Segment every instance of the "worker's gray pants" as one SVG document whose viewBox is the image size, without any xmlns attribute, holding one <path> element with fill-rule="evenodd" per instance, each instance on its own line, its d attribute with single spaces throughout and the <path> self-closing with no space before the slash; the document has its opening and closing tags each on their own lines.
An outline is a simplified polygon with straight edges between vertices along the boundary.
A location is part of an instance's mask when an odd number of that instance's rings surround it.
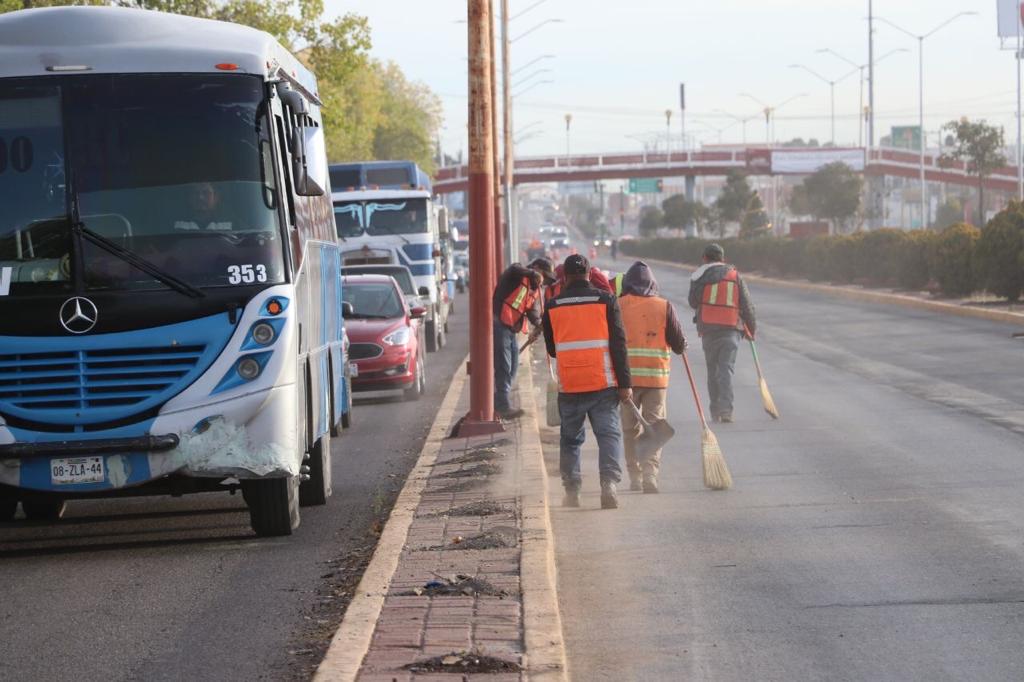
<svg viewBox="0 0 1024 682">
<path fill-rule="evenodd" d="M 621 418 L 624 437 L 624 450 L 626 466 L 631 479 L 636 479 L 643 473 L 656 476 L 659 471 L 662 450 L 660 448 L 642 460 L 638 458 L 635 445 L 637 435 L 643 431 L 634 410 L 624 403 L 621 407 Z M 648 422 L 666 418 L 667 389 L 651 387 L 633 387 L 633 401 L 640 410 L 643 416 Z"/>
<path fill-rule="evenodd" d="M 708 389 L 710 397 L 709 411 L 712 418 L 733 415 L 733 396 L 732 379 L 737 351 L 743 335 L 737 330 L 725 329 L 707 330 L 701 338 L 707 366 Z"/>
</svg>

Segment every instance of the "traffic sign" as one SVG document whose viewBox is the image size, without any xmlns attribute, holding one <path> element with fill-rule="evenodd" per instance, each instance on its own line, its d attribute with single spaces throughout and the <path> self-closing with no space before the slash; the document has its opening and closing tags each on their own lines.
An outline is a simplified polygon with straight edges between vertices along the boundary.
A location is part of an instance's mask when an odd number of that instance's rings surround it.
<svg viewBox="0 0 1024 682">
<path fill-rule="evenodd" d="M 661 193 L 663 190 L 663 181 L 659 178 L 630 178 L 629 183 L 628 192 L 632 194 L 647 193 Z"/>
</svg>

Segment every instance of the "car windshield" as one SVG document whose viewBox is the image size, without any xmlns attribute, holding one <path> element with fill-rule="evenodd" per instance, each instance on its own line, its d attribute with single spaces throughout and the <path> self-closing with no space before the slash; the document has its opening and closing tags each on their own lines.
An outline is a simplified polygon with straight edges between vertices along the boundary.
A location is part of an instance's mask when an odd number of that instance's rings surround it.
<svg viewBox="0 0 1024 682">
<path fill-rule="evenodd" d="M 410 272 L 406 267 L 383 266 L 378 268 L 371 266 L 360 266 L 357 270 L 344 269 L 342 274 L 378 274 L 390 276 L 397 282 L 404 295 L 416 295 L 416 289 Z"/>
<path fill-rule="evenodd" d="M 351 304 L 353 308 L 353 314 L 349 317 L 368 319 L 385 319 L 401 317 L 405 315 L 405 306 L 392 282 L 356 282 L 346 281 L 343 290 L 343 300 Z"/>
<path fill-rule="evenodd" d="M 83 227 L 186 283 L 201 287 L 283 282 L 285 274 L 270 141 L 260 108 L 264 95 L 260 79 L 234 75 L 79 76 L 36 83 L 20 80 L 0 84 L 0 207 L 0 268 L 10 269 L 11 295 L 51 287 L 69 288 L 76 279 L 87 289 L 155 289 L 167 286 L 110 251 L 87 241 L 75 244 L 69 219 L 75 207 Z"/>
<path fill-rule="evenodd" d="M 391 234 L 416 234 L 429 232 L 429 207 L 425 198 L 412 198 L 414 199 L 390 200 L 340 201 L 333 205 L 338 236 L 345 238 L 357 237 L 365 233 L 374 236 L 385 236 Z"/>
</svg>

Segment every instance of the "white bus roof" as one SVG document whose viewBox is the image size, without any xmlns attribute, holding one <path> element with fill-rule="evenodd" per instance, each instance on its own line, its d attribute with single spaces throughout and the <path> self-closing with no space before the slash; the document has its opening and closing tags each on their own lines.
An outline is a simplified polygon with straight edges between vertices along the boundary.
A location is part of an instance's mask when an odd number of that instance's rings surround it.
<svg viewBox="0 0 1024 682">
<path fill-rule="evenodd" d="M 299 86 L 318 103 L 314 76 L 270 34 L 252 28 L 231 23 L 145 10 L 109 7 L 54 7 L 24 10 L 0 15 L 0 78 L 84 73 L 249 73 L 269 79 L 283 78 Z M 234 71 L 218 70 L 218 64 L 235 64 L 238 68 Z M 87 67 L 82 70 L 72 70 L 67 67 Z"/>
<path fill-rule="evenodd" d="M 377 190 L 356 190 L 350 191 L 332 192 L 332 201 L 356 201 L 379 200 L 410 199 L 431 199 L 431 193 L 425 190 L 412 190 L 381 189 Z"/>
</svg>

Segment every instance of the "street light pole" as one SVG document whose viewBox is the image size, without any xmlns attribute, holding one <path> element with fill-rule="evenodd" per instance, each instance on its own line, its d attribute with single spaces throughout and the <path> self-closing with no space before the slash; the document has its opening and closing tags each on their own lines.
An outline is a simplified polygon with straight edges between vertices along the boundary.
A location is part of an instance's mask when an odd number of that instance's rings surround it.
<svg viewBox="0 0 1024 682">
<path fill-rule="evenodd" d="M 469 211 L 472 234 L 470 241 L 470 321 L 472 332 L 470 342 L 470 410 L 457 427 L 457 435 L 465 437 L 503 431 L 501 423 L 494 418 L 494 381 L 491 283 L 494 279 L 494 200 L 492 107 L 489 58 L 492 27 L 488 0 L 468 0 L 468 84 L 469 94 L 468 117 L 469 149 Z"/>
<path fill-rule="evenodd" d="M 513 188 L 514 158 L 513 114 L 511 90 L 510 50 L 509 27 L 509 0 L 501 0 L 502 81 L 504 152 L 504 179 L 503 177 L 505 219 L 507 227 L 509 243 L 509 262 L 516 262 L 519 250 L 518 227 L 515 220 Z"/>
<path fill-rule="evenodd" d="M 812 69 L 802 64 L 791 64 L 790 68 L 802 69 L 806 71 L 829 85 L 830 89 L 830 118 L 831 122 L 830 135 L 830 141 L 833 146 L 835 145 L 835 85 L 858 71 L 860 67 L 855 68 L 854 70 L 836 79 L 828 79 Z"/>
<path fill-rule="evenodd" d="M 670 164 L 671 144 L 671 125 L 672 109 L 665 109 L 666 127 L 666 163 Z"/>
<path fill-rule="evenodd" d="M 496 284 L 498 276 L 505 269 L 505 244 L 506 238 L 502 210 L 502 193 L 499 142 L 499 134 L 497 104 L 497 68 L 496 49 L 494 37 L 494 0 L 488 0 L 489 59 L 491 98 L 492 155 L 493 166 L 494 200 L 493 210 L 494 214 L 495 244 L 494 254 L 495 266 L 492 286 Z"/>
<path fill-rule="evenodd" d="M 566 125 L 566 166 L 570 163 L 571 152 L 570 139 L 570 129 L 571 123 L 573 118 L 571 113 L 567 113 L 564 118 Z"/>
<path fill-rule="evenodd" d="M 975 11 L 965 11 L 954 15 L 925 34 L 915 34 L 896 24 L 881 17 L 874 17 L 875 20 L 880 21 L 918 41 L 919 63 L 919 117 L 920 139 L 919 162 L 919 176 L 921 196 L 920 206 L 921 214 L 921 226 L 926 229 L 928 222 L 927 197 L 924 159 L 925 141 L 923 103 L 923 44 L 924 40 L 962 16 L 977 15 Z"/>
</svg>

